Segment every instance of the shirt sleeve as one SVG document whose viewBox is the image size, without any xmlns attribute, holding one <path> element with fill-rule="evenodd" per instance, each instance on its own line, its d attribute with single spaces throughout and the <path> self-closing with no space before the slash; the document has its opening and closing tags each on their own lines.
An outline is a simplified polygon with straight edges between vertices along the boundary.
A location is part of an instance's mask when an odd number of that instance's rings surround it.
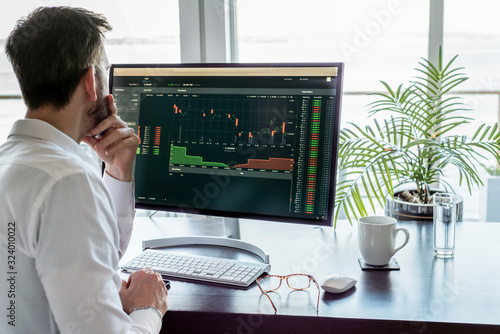
<svg viewBox="0 0 500 334">
<path fill-rule="evenodd" d="M 121 279 L 117 271 L 119 259 L 117 249 L 121 242 L 116 224 L 116 214 L 110 193 L 98 176 L 80 173 L 62 177 L 43 194 L 38 213 L 39 226 L 35 262 L 53 317 L 61 332 L 70 333 L 158 333 L 161 327 L 161 320 L 152 312 L 140 312 L 129 317 L 123 310 L 119 294 Z"/>
<path fill-rule="evenodd" d="M 111 194 L 116 210 L 118 230 L 120 239 L 119 246 L 119 258 L 121 259 L 127 248 L 131 237 L 133 226 L 133 221 L 135 214 L 134 183 L 135 182 L 126 182 L 120 181 L 112 177 L 104 171 L 103 180 Z"/>
<path fill-rule="evenodd" d="M 152 333 L 159 333 L 161 326 L 161 321 L 158 321 L 159 319 L 158 315 L 149 310 L 136 310 L 129 315 L 133 323 L 133 327 L 129 333 L 145 333 L 143 334 Z"/>
</svg>

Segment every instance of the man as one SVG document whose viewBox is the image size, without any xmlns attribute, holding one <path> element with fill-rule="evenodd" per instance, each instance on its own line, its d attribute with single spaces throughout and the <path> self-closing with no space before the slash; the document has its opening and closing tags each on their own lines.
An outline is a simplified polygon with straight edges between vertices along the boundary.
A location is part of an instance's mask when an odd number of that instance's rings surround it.
<svg viewBox="0 0 500 334">
<path fill-rule="evenodd" d="M 6 143 L 0 147 L 0 264 L 2 271 L 0 282 L 1 310 L 0 333 L 158 333 L 161 326 L 161 319 L 167 310 L 167 292 L 160 275 L 147 268 L 132 274 L 127 282 L 121 280 L 117 272 L 119 258 L 126 248 L 130 237 L 134 213 L 132 168 L 139 139 L 117 115 L 112 96 L 107 93 L 105 76 L 107 63 L 102 42 L 103 34 L 112 29 L 104 17 L 82 9 L 58 7 L 37 9 L 24 20 L 20 20 L 6 42 L 6 52 L 17 75 L 28 111 L 25 118 L 15 123 Z M 82 140 L 93 147 L 106 166 L 102 179 L 98 167 L 79 145 Z"/>
</svg>

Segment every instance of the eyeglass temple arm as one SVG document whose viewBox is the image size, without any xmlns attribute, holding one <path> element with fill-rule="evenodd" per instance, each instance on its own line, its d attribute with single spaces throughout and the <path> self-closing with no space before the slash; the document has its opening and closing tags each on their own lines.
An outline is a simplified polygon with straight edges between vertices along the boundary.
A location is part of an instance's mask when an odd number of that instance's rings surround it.
<svg viewBox="0 0 500 334">
<path fill-rule="evenodd" d="M 320 292 L 319 284 L 317 283 L 316 278 L 315 280 L 312 276 L 312 279 L 316 285 L 318 290 L 317 306 L 317 310 L 319 310 L 319 306 Z"/>
<path fill-rule="evenodd" d="M 260 285 L 259 280 L 258 278 L 256 282 L 260 290 L 263 295 L 265 295 L 272 305 L 273 308 L 275 312 L 275 314 L 277 313 L 277 309 L 274 304 L 270 297 Z"/>
</svg>

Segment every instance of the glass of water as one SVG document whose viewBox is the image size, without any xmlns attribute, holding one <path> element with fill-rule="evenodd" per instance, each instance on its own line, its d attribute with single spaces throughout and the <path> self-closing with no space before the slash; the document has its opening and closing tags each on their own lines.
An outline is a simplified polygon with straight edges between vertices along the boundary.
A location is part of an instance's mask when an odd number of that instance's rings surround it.
<svg viewBox="0 0 500 334">
<path fill-rule="evenodd" d="M 435 193 L 434 196 L 433 217 L 434 237 L 434 253 L 437 258 L 450 258 L 454 257 L 455 249 L 455 237 L 456 215 L 456 196 L 451 193 Z"/>
</svg>

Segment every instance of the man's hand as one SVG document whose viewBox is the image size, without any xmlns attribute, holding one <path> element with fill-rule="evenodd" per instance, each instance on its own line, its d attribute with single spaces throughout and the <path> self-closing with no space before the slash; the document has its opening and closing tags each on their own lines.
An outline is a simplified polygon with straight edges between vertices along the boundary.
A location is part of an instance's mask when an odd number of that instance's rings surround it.
<svg viewBox="0 0 500 334">
<path fill-rule="evenodd" d="M 106 172 L 111 176 L 122 181 L 132 181 L 133 177 L 132 173 L 133 163 L 140 140 L 134 133 L 133 129 L 129 128 L 127 124 L 117 116 L 117 109 L 112 95 L 107 96 L 109 116 L 98 124 L 93 130 L 93 135 L 98 135 L 105 132 L 98 140 L 92 136 L 83 137 L 83 141 L 96 151 L 100 159 L 104 161 L 106 165 Z"/>
<path fill-rule="evenodd" d="M 167 296 L 167 290 L 160 274 L 154 272 L 149 268 L 134 272 L 129 277 L 128 282 L 122 281 L 122 287 L 119 292 L 123 308 L 126 313 L 130 314 L 134 308 L 151 306 L 159 310 L 162 315 L 164 315 L 168 309 Z"/>
</svg>

